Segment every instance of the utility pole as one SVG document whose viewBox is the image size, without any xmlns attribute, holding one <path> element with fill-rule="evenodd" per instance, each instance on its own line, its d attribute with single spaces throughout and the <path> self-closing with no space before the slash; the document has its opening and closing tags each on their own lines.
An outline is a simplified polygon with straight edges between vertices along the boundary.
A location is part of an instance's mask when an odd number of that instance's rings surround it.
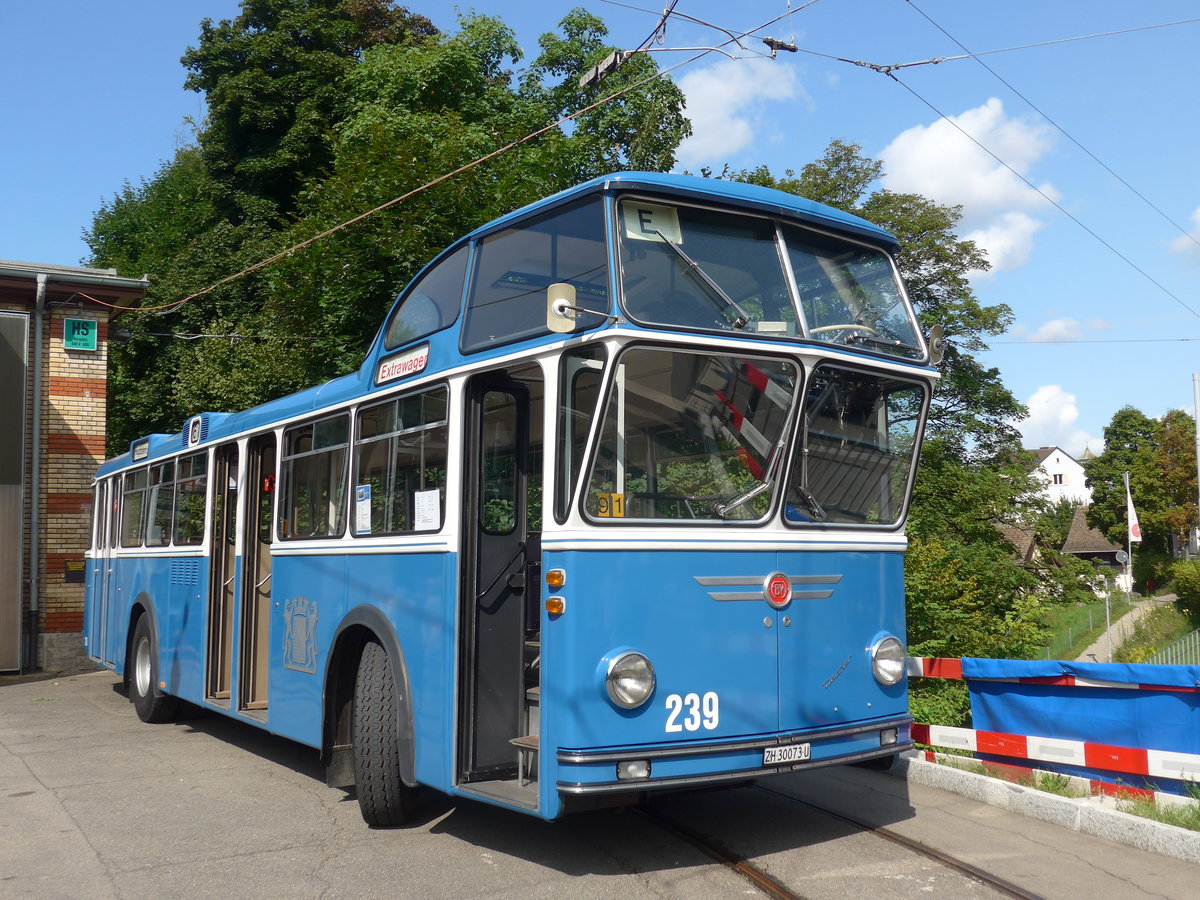
<svg viewBox="0 0 1200 900">
<path fill-rule="evenodd" d="M 1200 511 L 1200 374 L 1193 372 L 1194 406 L 1194 414 L 1197 425 L 1196 432 L 1196 446 L 1198 481 L 1198 511 Z M 1190 557 L 1192 541 L 1192 534 L 1188 534 L 1188 548 Z"/>
</svg>

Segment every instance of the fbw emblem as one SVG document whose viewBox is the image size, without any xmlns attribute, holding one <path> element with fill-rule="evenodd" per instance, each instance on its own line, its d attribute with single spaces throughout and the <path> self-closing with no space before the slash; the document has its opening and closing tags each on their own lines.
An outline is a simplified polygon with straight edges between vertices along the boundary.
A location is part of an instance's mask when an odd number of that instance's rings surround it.
<svg viewBox="0 0 1200 900">
<path fill-rule="evenodd" d="M 283 655 L 283 667 L 311 674 L 316 673 L 317 651 L 316 645 L 317 603 L 302 597 L 296 597 L 286 601 Z"/>
</svg>

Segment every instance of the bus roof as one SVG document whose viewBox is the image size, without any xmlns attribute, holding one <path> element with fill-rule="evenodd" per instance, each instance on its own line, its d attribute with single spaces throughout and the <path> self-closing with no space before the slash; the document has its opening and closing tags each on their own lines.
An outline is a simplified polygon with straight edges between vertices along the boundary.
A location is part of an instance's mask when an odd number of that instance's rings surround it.
<svg viewBox="0 0 1200 900">
<path fill-rule="evenodd" d="M 498 218 L 465 235 L 457 244 L 509 226 L 515 222 L 554 206 L 591 193 L 618 190 L 664 190 L 674 195 L 688 196 L 696 200 L 717 200 L 767 213 L 803 220 L 813 224 L 851 232 L 894 250 L 898 247 L 898 241 L 891 233 L 861 217 L 791 193 L 758 185 L 696 176 L 634 171 L 623 171 L 595 178 L 557 193 Z"/>
</svg>

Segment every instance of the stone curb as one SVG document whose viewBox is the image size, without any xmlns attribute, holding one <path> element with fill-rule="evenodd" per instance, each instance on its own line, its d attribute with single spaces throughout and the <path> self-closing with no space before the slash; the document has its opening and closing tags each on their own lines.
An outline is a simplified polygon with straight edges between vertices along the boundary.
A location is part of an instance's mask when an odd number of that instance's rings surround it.
<svg viewBox="0 0 1200 900">
<path fill-rule="evenodd" d="M 1063 797 L 976 773 L 934 763 L 909 755 L 901 755 L 889 772 L 915 783 L 944 790 L 1015 813 L 1139 849 L 1193 863 L 1200 863 L 1200 833 L 1132 815 L 1106 806 L 1102 798 L 1094 797 L 1078 799 Z"/>
</svg>

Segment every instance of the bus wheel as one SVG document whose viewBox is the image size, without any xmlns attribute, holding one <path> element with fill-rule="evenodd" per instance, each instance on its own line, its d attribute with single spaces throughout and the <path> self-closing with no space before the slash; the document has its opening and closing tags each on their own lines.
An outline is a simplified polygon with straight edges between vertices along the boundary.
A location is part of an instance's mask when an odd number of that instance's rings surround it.
<svg viewBox="0 0 1200 900">
<path fill-rule="evenodd" d="M 356 677 L 353 711 L 353 753 L 357 795 L 363 819 L 371 826 L 394 826 L 402 824 L 409 816 L 413 803 L 413 791 L 402 782 L 400 772 L 399 730 L 396 713 L 394 680 L 386 651 L 378 642 L 370 641 L 364 646 Z"/>
<path fill-rule="evenodd" d="M 178 707 L 178 699 L 159 690 L 158 656 L 156 642 L 148 615 L 142 614 L 135 625 L 130 657 L 126 664 L 130 668 L 129 679 L 129 696 L 140 719 L 148 723 L 159 723 L 171 721 L 175 717 Z"/>
</svg>

